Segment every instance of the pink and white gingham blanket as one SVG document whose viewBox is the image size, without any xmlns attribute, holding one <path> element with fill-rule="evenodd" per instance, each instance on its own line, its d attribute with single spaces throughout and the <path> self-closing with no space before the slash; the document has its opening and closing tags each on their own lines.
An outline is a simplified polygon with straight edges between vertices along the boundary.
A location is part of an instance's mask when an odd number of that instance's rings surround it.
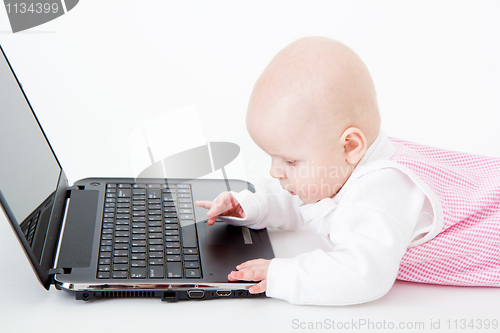
<svg viewBox="0 0 500 333">
<path fill-rule="evenodd" d="M 412 171 L 432 189 L 441 202 L 444 218 L 443 229 L 435 238 L 419 246 L 408 249 L 401 262 L 397 279 L 402 280 L 434 284 L 466 286 L 500 286 L 500 158 L 489 157 L 439 149 L 394 138 L 389 138 L 396 148 L 396 152 L 391 160 L 405 166 Z"/>
</svg>

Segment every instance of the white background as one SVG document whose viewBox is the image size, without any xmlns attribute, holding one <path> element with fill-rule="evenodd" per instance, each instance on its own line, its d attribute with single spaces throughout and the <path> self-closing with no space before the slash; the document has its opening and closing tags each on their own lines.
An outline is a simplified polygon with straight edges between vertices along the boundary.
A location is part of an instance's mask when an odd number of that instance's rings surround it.
<svg viewBox="0 0 500 333">
<path fill-rule="evenodd" d="M 375 81 L 384 128 L 389 135 L 439 147 L 489 155 L 499 156 L 500 84 L 500 1 L 200 1 L 138 1 L 84 0 L 64 16 L 28 31 L 12 35 L 5 10 L 0 7 L 0 41 L 70 181 L 93 176 L 133 176 L 130 166 L 128 136 L 139 125 L 173 110 L 192 105 L 197 108 L 206 141 L 231 141 L 241 146 L 240 157 L 227 167 L 228 177 L 246 179 L 258 185 L 268 174 L 269 158 L 252 142 L 245 129 L 246 105 L 254 82 L 271 58 L 287 44 L 303 36 L 320 35 L 340 40 L 355 50 L 366 62 Z M 376 322 L 424 321 L 427 332 L 431 322 L 441 321 L 441 331 L 479 331 L 475 330 L 447 330 L 447 319 L 500 319 L 500 315 L 494 306 L 500 299 L 499 290 L 484 288 L 456 288 L 399 283 L 381 300 L 363 305 L 339 308 L 294 306 L 278 300 L 232 300 L 167 304 L 154 300 L 115 300 L 89 303 L 77 302 L 62 292 L 46 292 L 37 282 L 5 219 L 0 216 L 0 330 L 21 332 L 36 328 L 43 332 L 62 329 L 103 331 L 115 327 L 124 331 L 147 330 L 170 331 L 169 326 L 208 331 L 295 331 L 292 320 L 303 322 L 330 320 L 346 321 L 370 319 Z M 302 246 L 304 250 L 314 242 L 311 234 L 272 233 L 276 255 L 291 256 Z M 102 322 L 103 318 L 119 319 L 113 324 Z M 221 178 L 220 171 L 206 176 Z M 193 129 L 185 125 L 186 134 Z"/>
</svg>

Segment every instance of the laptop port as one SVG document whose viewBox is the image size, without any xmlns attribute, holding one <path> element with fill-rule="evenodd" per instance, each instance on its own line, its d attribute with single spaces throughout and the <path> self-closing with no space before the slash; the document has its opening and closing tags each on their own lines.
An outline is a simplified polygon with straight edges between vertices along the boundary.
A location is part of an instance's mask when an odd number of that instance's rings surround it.
<svg viewBox="0 0 500 333">
<path fill-rule="evenodd" d="M 231 295 L 231 290 L 218 290 L 217 289 L 216 294 L 221 297 L 226 297 Z"/>
<path fill-rule="evenodd" d="M 188 297 L 194 299 L 200 299 L 204 297 L 205 293 L 203 290 L 189 290 L 188 292 L 187 290 Z"/>
</svg>

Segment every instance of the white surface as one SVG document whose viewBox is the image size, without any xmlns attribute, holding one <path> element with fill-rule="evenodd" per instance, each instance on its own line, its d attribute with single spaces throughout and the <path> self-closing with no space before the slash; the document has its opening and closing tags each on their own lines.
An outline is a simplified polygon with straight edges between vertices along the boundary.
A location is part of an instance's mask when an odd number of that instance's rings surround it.
<svg viewBox="0 0 500 333">
<path fill-rule="evenodd" d="M 244 123 L 246 106 L 254 81 L 275 53 L 291 41 L 307 35 L 322 35 L 338 39 L 350 46 L 365 60 L 375 80 L 385 130 L 390 135 L 440 147 L 499 156 L 500 82 L 500 44 L 498 40 L 500 5 L 498 1 L 150 1 L 107 1 L 85 0 L 63 17 L 22 33 L 11 34 L 5 10 L 0 7 L 0 40 L 71 182 L 90 176 L 131 176 L 127 138 L 137 126 L 166 112 L 192 105 L 197 106 L 206 141 L 231 141 L 241 146 L 240 156 L 226 168 L 229 177 L 247 179 L 258 185 L 268 173 L 269 160 L 249 138 Z M 496 305 L 500 299 L 500 290 L 488 288 L 459 288 L 399 283 L 382 299 L 368 304 L 335 308 L 291 305 L 274 299 L 167 303 L 154 299 L 117 299 L 88 303 L 78 302 L 64 293 L 53 290 L 46 292 L 38 283 L 5 219 L 0 216 L 0 262 L 2 266 L 0 300 L 0 332 L 54 331 L 60 329 L 104 331 L 171 331 L 185 327 L 182 331 L 296 331 L 293 320 L 305 323 L 332 320 L 339 322 L 371 321 L 376 325 L 347 331 L 383 331 L 382 322 L 424 323 L 423 329 L 407 331 L 494 331 L 482 329 L 448 329 L 446 319 L 500 319 Z M 277 256 L 288 256 L 314 247 L 317 243 L 312 234 L 272 233 Z M 440 330 L 430 329 L 439 320 Z M 207 177 L 222 177 L 220 171 Z"/>
</svg>

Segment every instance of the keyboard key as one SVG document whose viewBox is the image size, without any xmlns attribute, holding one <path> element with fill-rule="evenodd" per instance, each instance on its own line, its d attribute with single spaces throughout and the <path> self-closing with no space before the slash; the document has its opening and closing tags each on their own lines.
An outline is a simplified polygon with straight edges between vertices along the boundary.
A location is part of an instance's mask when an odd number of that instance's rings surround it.
<svg viewBox="0 0 500 333">
<path fill-rule="evenodd" d="M 98 267 L 98 271 L 104 271 L 109 272 L 111 267 L 110 265 L 99 265 Z"/>
<path fill-rule="evenodd" d="M 149 247 L 149 251 L 152 252 L 156 252 L 163 251 L 163 245 L 150 245 Z"/>
<path fill-rule="evenodd" d="M 115 243 L 129 243 L 130 239 L 129 237 L 115 237 Z"/>
<path fill-rule="evenodd" d="M 180 249 L 178 248 L 167 248 L 165 252 L 166 252 L 167 255 L 176 255 L 180 254 Z"/>
<path fill-rule="evenodd" d="M 146 267 L 146 261 L 144 260 L 132 260 L 131 262 L 131 266 L 134 267 Z"/>
<path fill-rule="evenodd" d="M 146 235 L 144 234 L 132 234 L 132 239 L 135 240 L 144 240 L 146 239 Z"/>
<path fill-rule="evenodd" d="M 160 227 L 160 231 L 163 224 L 161 220 L 157 221 L 151 220 L 149 221 L 148 222 L 148 227 Z"/>
<path fill-rule="evenodd" d="M 133 240 L 132 242 L 132 246 L 146 246 L 146 241 L 144 240 Z"/>
<path fill-rule="evenodd" d="M 167 262 L 167 277 L 170 278 L 182 278 L 182 274 L 181 263 L 179 262 Z"/>
<path fill-rule="evenodd" d="M 127 243 L 116 243 L 114 246 L 114 250 L 129 250 L 129 244 Z"/>
<path fill-rule="evenodd" d="M 177 236 L 179 235 L 179 231 L 177 230 L 166 230 L 165 232 L 165 236 Z"/>
<path fill-rule="evenodd" d="M 163 258 L 163 252 L 149 252 L 149 257 L 152 258 Z"/>
<path fill-rule="evenodd" d="M 111 264 L 111 259 L 109 258 L 101 258 L 103 259 L 99 259 L 99 264 L 102 265 L 107 265 Z"/>
<path fill-rule="evenodd" d="M 184 266 L 186 269 L 191 268 L 199 268 L 199 262 L 195 261 L 191 262 L 186 262 L 185 261 Z"/>
<path fill-rule="evenodd" d="M 149 233 L 161 233 L 163 228 L 161 227 L 149 227 L 148 230 Z"/>
<path fill-rule="evenodd" d="M 197 247 L 196 228 L 194 224 L 189 224 L 182 227 L 182 237 L 183 247 L 193 248 Z"/>
<path fill-rule="evenodd" d="M 196 255 L 188 255 L 184 254 L 184 261 L 198 261 L 198 256 Z"/>
<path fill-rule="evenodd" d="M 115 229 L 115 231 L 130 231 L 130 226 L 128 225 L 117 225 Z"/>
<path fill-rule="evenodd" d="M 97 278 L 100 279 L 108 279 L 110 276 L 110 272 L 98 272 Z"/>
<path fill-rule="evenodd" d="M 149 277 L 152 278 L 164 278 L 164 266 L 151 266 L 153 267 L 149 267 Z"/>
<path fill-rule="evenodd" d="M 167 248 L 178 248 L 180 247 L 180 243 L 178 242 L 167 242 L 166 245 Z"/>
<path fill-rule="evenodd" d="M 148 244 L 151 245 L 163 245 L 163 239 L 159 238 L 155 238 L 157 239 L 149 239 Z"/>
<path fill-rule="evenodd" d="M 136 247 L 132 247 L 132 252 L 135 253 L 145 253 L 146 251 L 146 247 L 142 247 L 138 246 Z"/>
<path fill-rule="evenodd" d="M 128 264 L 114 264 L 113 266 L 113 270 L 116 271 L 127 271 L 128 269 Z"/>
<path fill-rule="evenodd" d="M 135 195 L 144 195 L 146 194 L 146 190 L 144 189 L 142 189 L 134 188 L 132 192 Z"/>
<path fill-rule="evenodd" d="M 128 276 L 128 272 L 126 271 L 113 271 L 112 276 L 113 278 L 120 279 L 126 279 Z"/>
<path fill-rule="evenodd" d="M 130 198 L 131 196 L 131 190 L 129 189 L 118 189 L 116 193 L 118 198 Z"/>
<path fill-rule="evenodd" d="M 149 260 L 149 264 L 150 266 L 153 265 L 164 265 L 164 259 L 162 258 L 150 258 Z"/>
<path fill-rule="evenodd" d="M 146 269 L 144 268 L 136 267 L 132 267 L 130 271 L 130 277 L 133 278 L 146 278 Z"/>
<path fill-rule="evenodd" d="M 114 256 L 117 257 L 123 256 L 127 256 L 129 255 L 129 251 L 127 250 L 115 250 L 113 253 Z"/>
<path fill-rule="evenodd" d="M 179 255 L 167 255 L 167 261 L 170 262 L 180 262 L 181 260 L 181 256 Z"/>
<path fill-rule="evenodd" d="M 99 254 L 99 258 L 110 258 L 111 256 L 111 252 L 100 252 Z"/>
<path fill-rule="evenodd" d="M 179 242 L 180 240 L 179 236 L 166 236 L 165 239 L 166 242 Z"/>
<path fill-rule="evenodd" d="M 147 191 L 147 195 L 148 199 L 154 199 L 161 198 L 162 193 L 161 189 L 148 189 Z"/>
<path fill-rule="evenodd" d="M 198 252 L 197 248 L 184 248 L 183 251 L 184 254 L 187 255 L 193 255 L 198 254 Z"/>
<path fill-rule="evenodd" d="M 145 211 L 133 211 L 132 214 L 133 217 L 145 217 L 146 213 Z"/>
<path fill-rule="evenodd" d="M 127 264 L 128 266 L 129 262 L 129 258 L 127 257 L 116 257 L 114 258 L 113 259 L 113 263 L 116 264 Z"/>
<path fill-rule="evenodd" d="M 199 278 L 201 277 L 199 269 L 185 269 L 185 274 L 186 278 Z"/>
<path fill-rule="evenodd" d="M 134 253 L 131 255 L 131 259 L 134 260 L 145 260 L 146 256 L 145 253 Z"/>
</svg>

